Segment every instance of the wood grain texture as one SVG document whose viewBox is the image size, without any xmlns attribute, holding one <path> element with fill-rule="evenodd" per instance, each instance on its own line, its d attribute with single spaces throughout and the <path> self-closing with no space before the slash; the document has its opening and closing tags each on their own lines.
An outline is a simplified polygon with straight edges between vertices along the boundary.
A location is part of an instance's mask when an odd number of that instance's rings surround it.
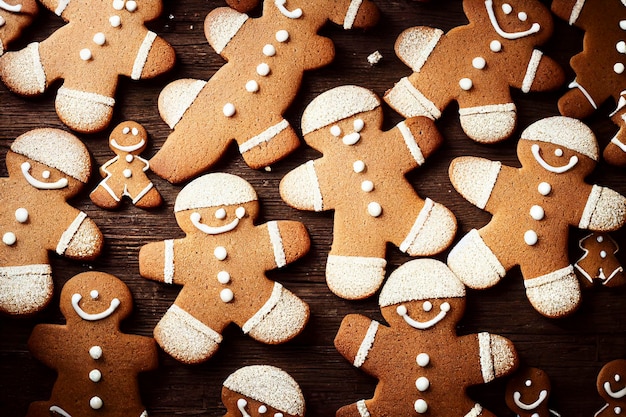
<svg viewBox="0 0 626 417">
<path fill-rule="evenodd" d="M 227 329 L 222 346 L 212 359 L 201 365 L 185 366 L 159 351 L 160 368 L 141 377 L 141 391 L 150 416 L 219 416 L 225 414 L 220 399 L 221 384 L 230 373 L 247 364 L 270 364 L 283 368 L 298 381 L 305 395 L 308 417 L 331 417 L 339 407 L 372 396 L 376 381 L 354 368 L 335 351 L 332 341 L 343 316 L 358 312 L 382 321 L 376 297 L 359 302 L 340 300 L 325 286 L 324 267 L 332 236 L 332 213 L 297 212 L 279 200 L 278 183 L 286 172 L 319 154 L 303 144 L 293 155 L 272 167 L 271 172 L 249 170 L 233 146 L 214 170 L 238 174 L 250 182 L 258 192 L 262 204 L 261 221 L 288 219 L 304 221 L 312 237 L 312 251 L 302 260 L 270 275 L 310 304 L 312 317 L 303 334 L 286 345 L 266 346 L 246 337 L 234 326 Z M 459 328 L 459 334 L 487 331 L 505 336 L 514 342 L 524 364 L 546 370 L 552 381 L 551 407 L 565 416 L 590 416 L 604 404 L 594 387 L 597 373 L 605 362 L 626 356 L 626 290 L 598 288 L 585 292 L 580 310 L 564 320 L 549 320 L 536 313 L 527 301 L 519 270 L 514 270 L 495 288 L 483 291 L 468 291 L 466 314 Z M 88 188 L 72 202 L 98 223 L 106 238 L 106 249 L 97 261 L 87 264 L 53 256 L 52 263 L 56 288 L 54 301 L 46 311 L 30 319 L 0 318 L 0 415 L 12 417 L 24 416 L 31 401 L 47 399 L 56 375 L 33 358 L 25 344 L 35 324 L 63 322 L 58 306 L 58 292 L 68 278 L 90 269 L 112 273 L 126 282 L 135 297 L 135 312 L 124 324 L 124 331 L 148 336 L 177 295 L 178 289 L 142 279 L 138 272 L 137 252 L 144 243 L 183 236 L 173 216 L 173 205 L 180 188 L 151 175 L 167 204 L 154 211 L 141 211 L 127 202 L 120 211 L 108 212 L 93 205 L 87 195 L 99 181 L 95 170 Z M 443 0 L 421 3 L 410 0 L 375 0 L 383 12 L 378 27 L 367 32 L 346 31 L 329 23 L 321 32 L 336 41 L 336 59 L 330 66 L 306 74 L 300 92 L 286 117 L 298 129 L 303 108 L 318 94 L 338 85 L 354 84 L 370 88 L 380 95 L 411 71 L 397 59 L 392 47 L 400 31 L 415 25 L 435 26 L 446 30 L 466 22 L 459 0 Z M 211 9 L 224 5 L 223 0 L 165 0 L 163 17 L 149 26 L 175 47 L 178 61 L 174 71 L 155 80 L 135 82 L 125 79 L 120 82 L 112 127 L 123 120 L 134 120 L 146 126 L 152 142 L 142 156 L 151 157 L 163 143 L 170 130 L 157 114 L 157 95 L 168 82 L 182 78 L 208 79 L 224 62 L 209 46 L 201 29 L 204 18 Z M 429 197 L 453 210 L 459 221 L 458 239 L 471 228 L 483 226 L 490 217 L 463 199 L 453 188 L 446 172 L 452 158 L 463 155 L 481 156 L 519 167 L 514 146 L 521 130 L 537 119 L 558 114 L 556 103 L 563 91 L 525 95 L 515 90 L 519 118 L 518 129 L 511 140 L 492 146 L 478 145 L 467 138 L 460 128 L 456 105 L 449 106 L 437 124 L 447 141 L 423 166 L 408 175 L 421 197 Z M 64 128 L 54 112 L 54 88 L 38 99 L 21 99 L 0 86 L 0 142 L 2 158 L 15 137 L 33 128 L 48 127 Z M 581 48 L 582 33 L 555 18 L 556 35 L 541 49 L 566 68 L 568 81 L 574 77 L 567 61 Z M 505 380 L 470 389 L 470 395 L 498 416 L 512 416 L 503 400 Z M 63 22 L 56 16 L 44 11 L 13 49 L 44 38 Z M 626 193 L 626 171 L 600 164 L 589 180 Z M 602 149 L 616 130 L 606 116 L 613 108 L 609 102 L 587 121 L 598 137 Z M 107 145 L 108 131 L 98 134 L 82 136 L 98 166 L 113 156 Z M 390 246 L 388 273 L 411 258 Z M 572 229 L 571 261 L 581 256 L 575 242 L 586 233 Z M 385 106 L 386 129 L 402 119 Z M 384 57 L 377 66 L 370 66 L 366 57 L 378 49 Z M 612 235 L 623 248 L 626 236 L 622 230 Z M 6 167 L 0 167 L 0 176 L 6 176 Z M 444 261 L 447 252 L 436 257 Z"/>
</svg>

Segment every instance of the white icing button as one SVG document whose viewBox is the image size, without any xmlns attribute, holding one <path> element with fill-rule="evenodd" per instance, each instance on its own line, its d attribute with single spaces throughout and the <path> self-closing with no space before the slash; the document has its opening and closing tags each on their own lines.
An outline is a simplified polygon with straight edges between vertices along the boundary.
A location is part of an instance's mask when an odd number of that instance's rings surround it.
<svg viewBox="0 0 626 417">
<path fill-rule="evenodd" d="M 270 44 L 266 44 L 263 48 L 263 54 L 268 57 L 271 57 L 275 55 L 276 54 L 276 50 L 274 46 Z"/>
<path fill-rule="evenodd" d="M 623 63 L 616 63 L 613 68 L 615 73 L 618 74 L 622 74 L 626 68 Z"/>
<path fill-rule="evenodd" d="M 425 367 L 429 365 L 430 363 L 430 358 L 428 354 L 426 353 L 421 353 L 417 355 L 416 359 L 416 363 L 421 367 Z"/>
<path fill-rule="evenodd" d="M 538 221 L 543 219 L 545 215 L 545 211 L 544 210 L 541 206 L 537 205 L 533 205 L 530 210 L 530 215 L 533 219 Z"/>
<path fill-rule="evenodd" d="M 101 358 L 103 353 L 102 348 L 99 346 L 94 346 L 89 349 L 89 354 L 92 359 L 97 360 Z"/>
<path fill-rule="evenodd" d="M 330 133 L 335 137 L 339 137 L 340 136 L 342 132 L 340 127 L 337 125 L 333 125 L 330 129 Z"/>
<path fill-rule="evenodd" d="M 602 243 L 604 239 L 603 236 L 597 236 L 597 239 L 596 239 L 598 243 Z"/>
<path fill-rule="evenodd" d="M 92 59 L 92 55 L 91 51 L 87 48 L 83 48 L 79 53 L 81 60 L 86 61 Z"/>
<path fill-rule="evenodd" d="M 518 13 L 518 19 L 521 21 L 526 21 L 528 17 L 526 13 L 525 12 L 522 12 Z"/>
<path fill-rule="evenodd" d="M 20 223 L 24 223 L 28 221 L 29 215 L 27 209 L 23 208 L 18 208 L 15 213 L 16 222 L 17 221 Z"/>
<path fill-rule="evenodd" d="M 227 303 L 231 302 L 234 298 L 234 294 L 232 290 L 227 288 L 220 291 L 220 298 L 222 302 Z"/>
<path fill-rule="evenodd" d="M 121 20 L 120 16 L 116 15 L 114 15 L 109 18 L 109 22 L 112 27 L 117 27 L 121 26 Z"/>
<path fill-rule="evenodd" d="M 258 410 L 259 414 L 263 414 L 267 412 L 268 410 L 266 406 L 264 405 L 260 405 L 262 406 L 259 406 Z"/>
<path fill-rule="evenodd" d="M 132 0 L 126 2 L 126 8 L 129 12 L 133 12 L 137 10 L 137 5 L 136 1 Z"/>
<path fill-rule="evenodd" d="M 427 409 L 428 411 L 428 406 L 425 400 L 421 399 L 416 400 L 414 406 L 416 412 L 421 414 L 426 413 Z"/>
<path fill-rule="evenodd" d="M 114 0 L 113 3 L 113 8 L 118 11 L 123 9 L 124 7 L 125 1 L 123 0 Z"/>
<path fill-rule="evenodd" d="M 227 255 L 226 247 L 225 249 L 223 246 L 219 246 L 214 249 L 214 255 L 218 260 L 222 261 L 226 259 Z"/>
<path fill-rule="evenodd" d="M 373 217 L 379 217 L 382 213 L 382 208 L 380 204 L 376 202 L 370 202 L 368 205 L 367 210 L 369 215 Z"/>
<path fill-rule="evenodd" d="M 11 232 L 8 232 L 4 234 L 2 240 L 5 245 L 10 246 L 14 245 L 16 242 L 17 241 L 16 236 L 15 234 Z"/>
<path fill-rule="evenodd" d="M 125 158 L 125 160 L 129 163 L 133 161 L 134 157 L 132 154 L 127 154 Z"/>
<path fill-rule="evenodd" d="M 251 80 L 247 82 L 245 86 L 246 91 L 251 93 L 255 93 L 259 91 L 259 85 L 255 80 Z"/>
<path fill-rule="evenodd" d="M 626 42 L 622 41 L 619 41 L 616 45 L 616 47 L 617 51 L 623 54 L 626 54 Z"/>
<path fill-rule="evenodd" d="M 89 374 L 89 379 L 93 382 L 98 383 L 96 382 L 100 382 L 102 376 L 101 372 L 97 369 L 93 369 L 95 370 L 91 370 Z"/>
<path fill-rule="evenodd" d="M 91 290 L 90 293 L 90 297 L 95 300 L 98 299 L 99 295 L 99 292 L 96 290 Z"/>
<path fill-rule="evenodd" d="M 502 46 L 501 42 L 497 40 L 492 40 L 494 41 L 491 41 L 489 46 L 491 51 L 494 52 L 501 52 L 502 48 Z"/>
<path fill-rule="evenodd" d="M 101 32 L 94 34 L 93 40 L 97 45 L 101 46 L 105 44 L 106 40 L 105 34 Z"/>
<path fill-rule="evenodd" d="M 626 30 L 626 20 L 621 20 L 619 23 L 619 25 L 622 30 Z"/>
<path fill-rule="evenodd" d="M 429 388 L 430 384 L 428 378 L 424 377 L 419 377 L 416 381 L 416 387 L 420 392 L 424 392 L 425 391 Z"/>
<path fill-rule="evenodd" d="M 223 108 L 223 112 L 224 116 L 229 117 L 235 116 L 234 115 L 236 111 L 235 106 L 231 103 L 226 103 Z"/>
<path fill-rule="evenodd" d="M 473 87 L 473 83 L 471 79 L 468 78 L 464 78 L 459 81 L 459 85 L 462 90 L 467 91 L 471 89 Z"/>
<path fill-rule="evenodd" d="M 530 387 L 532 385 L 532 381 L 530 379 L 525 381 L 525 385 L 526 387 Z"/>
<path fill-rule="evenodd" d="M 600 257 L 604 259 L 604 257 L 605 259 L 607 255 L 606 251 L 601 251 L 600 253 Z"/>
<path fill-rule="evenodd" d="M 475 57 L 472 61 L 472 66 L 477 69 L 484 69 L 486 65 L 486 61 L 484 58 L 480 57 Z"/>
<path fill-rule="evenodd" d="M 124 169 L 123 172 L 123 176 L 126 178 L 131 178 L 132 176 L 132 171 L 129 169 Z"/>
<path fill-rule="evenodd" d="M 506 3 L 505 2 L 502 6 L 502 8 L 503 12 L 507 15 L 511 13 L 512 11 L 512 6 L 510 4 Z"/>
<path fill-rule="evenodd" d="M 619 407 L 615 407 L 614 410 L 615 414 L 617 415 L 621 414 L 621 407 L 617 406 Z"/>
<path fill-rule="evenodd" d="M 529 230 L 524 233 L 524 240 L 527 245 L 531 246 L 535 245 L 538 241 L 538 237 L 536 232 L 532 230 Z"/>
<path fill-rule="evenodd" d="M 46 170 L 45 169 L 42 173 L 42 177 L 45 179 L 49 179 L 51 174 L 50 171 Z"/>
<path fill-rule="evenodd" d="M 217 275 L 218 282 L 222 284 L 228 284 L 230 281 L 230 274 L 226 271 L 220 271 Z"/>
<path fill-rule="evenodd" d="M 223 208 L 218 208 L 220 209 L 216 210 L 215 215 L 216 219 L 222 220 L 222 219 L 226 218 L 226 210 Z"/>
<path fill-rule="evenodd" d="M 287 30 L 280 30 L 278 31 L 277 31 L 275 36 L 277 41 L 282 43 L 287 41 L 289 38 L 289 34 Z"/>
<path fill-rule="evenodd" d="M 366 192 L 370 192 L 373 191 L 374 187 L 374 185 L 372 181 L 366 180 L 361 183 L 361 187 L 362 191 Z"/>
<path fill-rule="evenodd" d="M 91 398 L 89 402 L 91 408 L 95 410 L 102 408 L 103 404 L 103 402 L 101 398 L 97 396 L 95 396 Z"/>
<path fill-rule="evenodd" d="M 355 173 L 361 173 L 365 171 L 366 166 L 364 162 L 360 160 L 358 160 L 353 163 L 353 169 Z"/>
<path fill-rule="evenodd" d="M 257 74 L 261 76 L 265 76 L 269 75 L 270 69 L 269 65 L 265 63 L 262 63 L 258 65 L 256 69 Z"/>
<path fill-rule="evenodd" d="M 355 132 L 361 132 L 364 127 L 364 121 L 361 119 L 356 119 L 353 124 L 353 125 Z"/>
<path fill-rule="evenodd" d="M 549 183 L 545 182 L 541 182 L 538 186 L 538 191 L 541 195 L 546 196 L 551 193 L 551 186 Z"/>
</svg>

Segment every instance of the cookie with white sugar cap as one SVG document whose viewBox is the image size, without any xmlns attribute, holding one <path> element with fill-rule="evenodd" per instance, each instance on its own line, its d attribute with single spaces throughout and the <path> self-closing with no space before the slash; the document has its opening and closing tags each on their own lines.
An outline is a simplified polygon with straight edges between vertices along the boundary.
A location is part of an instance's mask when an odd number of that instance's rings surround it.
<svg viewBox="0 0 626 417">
<path fill-rule="evenodd" d="M 305 413 L 305 401 L 299 385 L 288 373 L 276 367 L 267 365 L 255 365 L 242 368 L 234 372 L 224 381 L 222 393 L 222 400 L 228 411 L 234 415 L 239 414 L 255 417 L 303 417 Z"/>
<path fill-rule="evenodd" d="M 226 173 L 215 173 L 203 176 L 193 181 L 181 190 L 176 199 L 174 210 L 176 212 L 193 209 L 242 204 L 258 200 L 256 192 L 250 184 L 240 177 Z"/>
</svg>

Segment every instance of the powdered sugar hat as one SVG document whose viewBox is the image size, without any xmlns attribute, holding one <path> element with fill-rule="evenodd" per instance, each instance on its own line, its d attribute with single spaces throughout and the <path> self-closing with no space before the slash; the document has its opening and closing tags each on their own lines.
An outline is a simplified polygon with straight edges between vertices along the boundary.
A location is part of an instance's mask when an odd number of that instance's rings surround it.
<svg viewBox="0 0 626 417">
<path fill-rule="evenodd" d="M 176 200 L 174 210 L 176 212 L 193 209 L 209 207 L 217 207 L 227 205 L 241 204 L 258 199 L 256 192 L 248 182 L 237 176 L 225 173 L 211 173 L 198 178 L 194 180 L 182 189 Z"/>
<path fill-rule="evenodd" d="M 554 116 L 537 121 L 526 128 L 521 135 L 521 139 L 551 143 L 574 151 L 582 154 L 598 162 L 599 154 L 598 145 L 594 134 L 591 129 L 580 120 L 561 116 Z"/>
<path fill-rule="evenodd" d="M 256 365 L 244 367 L 236 371 L 227 378 L 223 385 L 230 390 L 265 404 L 288 414 L 298 416 L 304 416 L 305 408 L 304 398 L 300 389 L 297 383 L 291 376 L 281 369 L 267 365 Z"/>
<path fill-rule="evenodd" d="M 334 88 L 325 92 L 318 96 L 308 105 L 303 114 L 301 123 L 302 133 L 306 135 L 311 132 L 359 113 L 366 112 L 374 109 L 380 105 L 380 100 L 374 93 L 367 89 L 352 85 L 348 85 Z"/>
<path fill-rule="evenodd" d="M 465 286 L 444 263 L 433 259 L 424 258 L 410 261 L 402 265 L 392 273 L 381 291 L 379 299 L 379 306 L 384 307 L 404 302 L 440 298 L 465 297 Z"/>
<path fill-rule="evenodd" d="M 59 129 L 46 128 L 32 130 L 23 134 L 16 138 L 11 146 L 11 151 L 24 156 L 32 160 L 56 169 L 84 183 L 87 183 L 91 172 L 91 161 L 87 148 L 77 137 L 70 133 Z"/>
</svg>

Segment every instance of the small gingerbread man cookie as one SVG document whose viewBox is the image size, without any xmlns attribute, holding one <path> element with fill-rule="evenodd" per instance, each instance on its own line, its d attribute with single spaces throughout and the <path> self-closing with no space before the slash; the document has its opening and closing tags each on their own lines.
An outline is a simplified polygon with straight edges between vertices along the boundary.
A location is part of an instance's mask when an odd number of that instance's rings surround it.
<svg viewBox="0 0 626 417">
<path fill-rule="evenodd" d="M 56 129 L 46 128 L 32 130 L 16 138 L 6 156 L 6 160 L 9 177 L 0 179 L 0 193 L 3 204 L 0 213 L 0 234 L 2 238 L 0 245 L 0 312 L 17 315 L 32 314 L 44 308 L 51 299 L 53 284 L 48 252 L 53 251 L 60 255 L 74 259 L 91 260 L 98 256 L 103 244 L 103 235 L 93 221 L 84 213 L 69 205 L 67 200 L 78 194 L 88 181 L 91 169 L 90 155 L 82 142 L 72 134 Z"/>
<path fill-rule="evenodd" d="M 263 417 L 304 417 L 305 411 L 305 404 L 303 395 L 297 382 L 286 372 L 278 368 L 267 365 L 247 366 L 236 371 L 225 380 L 222 391 L 222 401 L 227 410 L 225 417 L 232 416 Z"/>
<path fill-rule="evenodd" d="M 159 110 L 163 119 L 174 130 L 151 161 L 152 170 L 158 175 L 173 183 L 185 181 L 210 168 L 226 151 L 232 141 L 236 141 L 245 162 L 253 169 L 263 168 L 283 158 L 299 145 L 298 135 L 283 116 L 297 94 L 305 71 L 319 68 L 328 64 L 334 59 L 335 51 L 333 41 L 317 33 L 330 20 L 348 29 L 369 27 L 377 22 L 379 11 L 370 0 L 266 0 L 263 4 L 263 15 L 258 18 L 250 18 L 229 8 L 218 8 L 209 13 L 205 21 L 205 34 L 212 47 L 228 62 L 216 72 L 208 82 L 188 79 L 178 80 L 166 86 L 159 96 Z"/>
<path fill-rule="evenodd" d="M 22 30 L 31 24 L 38 11 L 36 0 L 0 0 L 0 56 L 4 53 L 7 46 L 21 34 Z"/>
<path fill-rule="evenodd" d="M 598 392 L 602 398 L 607 402 L 601 409 L 597 411 L 594 417 L 608 417 L 621 415 L 626 409 L 626 360 L 622 359 L 618 359 L 610 362 L 603 366 L 598 375 L 596 384 Z"/>
<path fill-rule="evenodd" d="M 159 206 L 162 202 L 161 196 L 145 173 L 149 168 L 149 162 L 138 155 L 147 147 L 148 135 L 144 127 L 138 123 L 132 121 L 128 121 L 120 124 L 114 129 L 109 138 L 109 147 L 117 156 L 105 163 L 100 169 L 100 173 L 104 178 L 90 195 L 91 200 L 100 207 L 110 209 L 119 207 L 122 197 L 129 197 L 133 204 L 141 208 L 151 208 Z"/>
<path fill-rule="evenodd" d="M 503 337 L 485 332 L 461 336 L 456 335 L 456 327 L 463 314 L 465 306 L 465 287 L 442 262 L 426 258 L 407 262 L 392 273 L 382 289 L 379 300 L 382 314 L 389 327 L 360 315 L 349 315 L 344 318 L 334 342 L 339 353 L 358 367 L 379 380 L 373 398 L 343 407 L 337 411 L 337 417 L 374 417 L 428 415 L 435 416 L 493 416 L 465 394 L 467 386 L 486 383 L 513 372 L 518 364 L 518 357 L 512 342 Z"/>
<path fill-rule="evenodd" d="M 422 200 L 405 177 L 407 173 L 423 164 L 425 160 L 441 143 L 442 138 L 431 120 L 424 117 L 411 118 L 400 123 L 390 131 L 382 131 L 383 113 L 379 99 L 372 91 L 356 86 L 341 86 L 320 94 L 305 110 L 301 121 L 305 142 L 323 154 L 322 158 L 310 161 L 287 174 L 280 183 L 281 197 L 290 205 L 298 209 L 319 211 L 334 210 L 334 236 L 326 267 L 326 277 L 329 288 L 340 297 L 348 299 L 359 299 L 368 297 L 375 293 L 382 283 L 385 275 L 387 242 L 392 243 L 411 256 L 435 254 L 443 250 L 451 243 L 456 231 L 456 218 L 447 208 L 429 199 Z"/>
<path fill-rule="evenodd" d="M 137 376 L 141 372 L 155 369 L 158 365 L 156 343 L 152 338 L 122 333 L 119 328 L 120 322 L 132 312 L 132 296 L 127 286 L 114 276 L 100 272 L 87 272 L 75 276 L 66 283 L 61 293 L 60 308 L 66 320 L 66 325 L 39 324 L 35 327 L 28 343 L 29 348 L 35 357 L 56 371 L 58 375 L 49 400 L 32 403 L 26 417 L 72 416 L 91 417 L 101 416 L 112 417 L 148 417 L 140 399 Z"/>
<path fill-rule="evenodd" d="M 174 50 L 167 42 L 145 27 L 145 23 L 155 19 L 161 14 L 162 0 L 41 0 L 42 4 L 68 22 L 44 41 L 32 43 L 21 51 L 5 53 L 0 60 L 0 77 L 10 90 L 20 95 L 31 96 L 43 94 L 57 79 L 65 81 L 57 93 L 55 107 L 60 118 L 68 127 L 81 132 L 97 132 L 107 127 L 112 117 L 118 78 L 123 75 L 135 80 L 155 77 L 172 68 L 175 61 Z"/>
<path fill-rule="evenodd" d="M 616 255 L 619 249 L 617 244 L 607 233 L 593 233 L 588 235 L 579 241 L 579 246 L 584 252 L 583 256 L 573 265 L 582 277 L 581 282 L 583 286 L 590 286 L 599 281 L 602 285 L 609 287 L 615 287 L 623 285 L 626 281 L 626 277 L 622 266 Z"/>
<path fill-rule="evenodd" d="M 507 167 L 500 163 L 476 157 L 460 157 L 452 161 L 449 171 L 452 184 L 471 203 L 493 214 L 492 220 L 480 230 L 472 229 L 451 251 L 448 258 L 448 266 L 468 287 L 480 289 L 493 286 L 515 265 L 520 265 L 528 298 L 536 310 L 548 317 L 562 317 L 576 310 L 580 300 L 580 290 L 578 280 L 568 258 L 568 227 L 602 231 L 616 230 L 626 222 L 626 198 L 607 187 L 587 184 L 584 180 L 593 170 L 598 160 L 598 146 L 593 132 L 579 120 L 558 116 L 537 121 L 522 132 L 517 149 L 522 168 Z"/>
<path fill-rule="evenodd" d="M 154 330 L 155 338 L 167 353 L 184 363 L 198 363 L 206 360 L 214 354 L 222 339 L 223 330 L 231 323 L 238 324 L 246 334 L 263 343 L 274 344 L 286 342 L 300 333 L 308 321 L 309 313 L 308 305 L 280 284 L 267 278 L 264 272 L 282 267 L 305 255 L 311 245 L 304 224 L 293 221 L 272 221 L 258 226 L 253 223 L 260 211 L 257 195 L 252 186 L 240 177 L 223 173 L 212 173 L 198 178 L 183 188 L 176 200 L 174 209 L 177 222 L 186 234 L 185 238 L 153 243 L 143 246 L 139 254 L 140 275 L 149 279 L 183 286 L 178 297 Z"/>
<path fill-rule="evenodd" d="M 520 89 L 524 92 L 554 90 L 564 83 L 564 73 L 558 64 L 535 48 L 548 40 L 552 33 L 553 23 L 550 11 L 539 0 L 463 0 L 463 9 L 469 21 L 468 25 L 456 27 L 444 34 L 442 30 L 429 27 L 416 27 L 405 30 L 397 39 L 395 49 L 399 58 L 413 70 L 413 74 L 400 80 L 385 96 L 385 100 L 397 111 L 405 117 L 426 116 L 436 120 L 440 118 L 443 110 L 453 101 L 458 101 L 461 125 L 466 134 L 477 142 L 490 143 L 509 138 L 516 126 L 516 108 L 511 96 L 510 87 Z"/>
<path fill-rule="evenodd" d="M 551 384 L 548 376 L 542 369 L 527 367 L 517 371 L 507 384 L 505 398 L 506 403 L 510 410 L 514 412 L 519 417 L 550 417 L 554 416 L 559 417 L 558 413 L 548 408 L 548 402 L 551 390 Z"/>
</svg>

